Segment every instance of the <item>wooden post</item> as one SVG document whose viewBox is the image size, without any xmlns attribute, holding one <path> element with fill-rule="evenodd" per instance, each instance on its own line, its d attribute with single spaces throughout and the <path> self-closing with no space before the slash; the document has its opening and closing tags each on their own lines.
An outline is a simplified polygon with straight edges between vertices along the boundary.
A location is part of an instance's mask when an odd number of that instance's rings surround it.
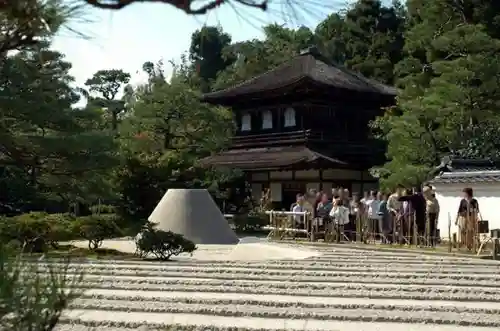
<svg viewBox="0 0 500 331">
<path fill-rule="evenodd" d="M 432 246 L 431 243 L 432 238 L 431 240 L 430 225 L 430 218 L 428 213 L 426 213 L 426 217 L 425 232 L 425 237 L 424 241 L 426 246 Z"/>
<path fill-rule="evenodd" d="M 343 242 L 344 240 L 344 225 L 342 224 L 343 225 L 339 225 L 339 242 Z"/>
<path fill-rule="evenodd" d="M 304 216 L 305 220 L 305 223 L 306 231 L 311 231 L 309 235 L 309 241 L 313 242 L 315 241 L 315 237 L 317 225 L 318 224 L 314 222 L 317 222 L 317 218 L 316 220 L 311 217 L 308 216 L 310 215 L 306 215 Z"/>
<path fill-rule="evenodd" d="M 359 210 L 356 214 L 356 221 L 355 219 L 356 225 L 356 242 L 358 242 L 358 244 L 361 240 L 361 226 L 360 215 Z"/>
<path fill-rule="evenodd" d="M 364 210 L 362 215 L 361 216 L 361 234 L 363 243 L 366 244 L 368 243 L 367 239 L 368 237 L 367 233 L 368 233 L 367 225 L 368 219 L 367 211 L 365 210 Z"/>
<path fill-rule="evenodd" d="M 477 211 L 474 210 L 474 214 L 475 213 L 472 220 L 473 222 L 473 239 L 472 237 L 473 243 L 473 252 L 476 254 L 478 251 L 479 243 L 480 239 L 479 230 L 479 222 L 478 224 L 479 219 L 477 215 Z"/>
<path fill-rule="evenodd" d="M 448 246 L 448 250 L 451 254 L 452 249 L 452 245 L 453 245 L 452 241 L 451 232 L 451 223 L 452 225 L 451 216 L 449 212 L 448 215 L 448 239 L 449 243 Z"/>
</svg>

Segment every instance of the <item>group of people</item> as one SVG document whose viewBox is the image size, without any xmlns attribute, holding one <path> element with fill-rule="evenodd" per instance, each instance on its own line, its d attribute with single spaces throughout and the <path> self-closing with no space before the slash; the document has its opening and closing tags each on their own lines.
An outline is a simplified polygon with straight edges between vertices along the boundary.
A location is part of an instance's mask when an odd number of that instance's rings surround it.
<svg viewBox="0 0 500 331">
<path fill-rule="evenodd" d="M 402 242 L 412 243 L 417 238 L 429 237 L 426 244 L 435 245 L 437 236 L 436 229 L 439 212 L 439 204 L 430 186 L 408 190 L 400 185 L 395 191 L 389 194 L 375 191 L 365 192 L 363 196 L 355 193 L 351 195 L 349 189 L 337 188 L 332 189 L 331 194 L 321 191 L 311 190 L 306 194 L 298 194 L 296 203 L 291 206 L 291 212 L 308 212 L 314 221 L 309 224 L 322 226 L 333 224 L 345 235 L 341 236 L 351 241 L 372 239 L 381 241 L 385 243 Z M 295 216 L 296 227 L 306 227 L 303 217 Z"/>
</svg>

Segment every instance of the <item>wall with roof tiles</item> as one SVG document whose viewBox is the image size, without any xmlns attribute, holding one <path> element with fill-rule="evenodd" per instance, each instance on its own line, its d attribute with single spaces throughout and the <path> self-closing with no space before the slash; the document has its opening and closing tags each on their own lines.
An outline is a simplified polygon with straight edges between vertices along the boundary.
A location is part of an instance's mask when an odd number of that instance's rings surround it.
<svg viewBox="0 0 500 331">
<path fill-rule="evenodd" d="M 465 184 L 435 184 L 436 196 L 440 205 L 440 213 L 438 221 L 438 227 L 440 230 L 440 236 L 447 241 L 449 232 L 448 229 L 448 223 L 451 219 L 451 233 L 457 233 L 458 229 L 455 223 L 459 202 L 462 198 L 462 191 L 465 186 L 473 188 L 475 197 L 478 201 L 482 218 L 489 221 L 489 229 L 500 229 L 500 183 L 481 183 L 477 184 L 471 183 Z"/>
</svg>

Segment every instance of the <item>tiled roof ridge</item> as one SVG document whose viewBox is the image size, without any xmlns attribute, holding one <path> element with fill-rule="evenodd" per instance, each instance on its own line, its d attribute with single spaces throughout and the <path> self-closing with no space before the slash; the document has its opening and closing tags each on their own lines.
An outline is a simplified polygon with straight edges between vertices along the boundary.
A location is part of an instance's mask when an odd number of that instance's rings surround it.
<svg viewBox="0 0 500 331">
<path fill-rule="evenodd" d="M 347 76 L 355 80 L 363 86 L 368 88 L 366 92 L 395 94 L 391 87 L 375 80 L 366 77 L 360 73 L 354 71 L 329 59 L 315 47 L 310 47 L 292 58 L 288 60 L 284 60 L 282 63 L 275 67 L 237 84 L 220 90 L 210 92 L 205 94 L 203 98 L 217 97 L 224 94 L 241 88 L 250 87 L 258 81 L 263 79 L 266 75 L 270 75 L 274 72 L 285 70 L 289 67 L 299 68 L 294 76 L 283 82 L 274 84 L 267 88 L 269 91 L 290 86 L 305 78 L 316 80 L 316 76 L 321 72 L 321 68 L 318 68 L 317 61 L 321 62 L 328 67 L 335 68 Z M 242 93 L 255 93 L 251 90 Z"/>
<path fill-rule="evenodd" d="M 439 172 L 435 178 L 430 183 L 453 184 L 480 183 L 485 183 L 500 182 L 500 160 L 491 158 L 464 158 L 449 156 L 445 156 L 442 160 L 441 164 L 438 168 Z"/>
<path fill-rule="evenodd" d="M 235 89 L 247 85 L 249 85 L 263 76 L 279 69 L 285 66 L 290 65 L 291 61 L 295 61 L 300 58 L 300 55 L 294 57 L 290 60 L 286 60 L 277 66 L 254 76 L 251 78 L 238 83 L 232 86 L 219 90 L 210 92 L 205 95 L 209 96 L 212 94 L 224 93 L 224 92 Z M 281 86 L 277 84 L 276 88 L 284 87 L 298 81 L 307 75 L 298 75 L 297 79 L 292 82 L 289 82 L 285 85 Z"/>
<path fill-rule="evenodd" d="M 442 159 L 441 165 L 449 168 L 466 167 L 500 167 L 500 159 L 492 158 L 467 158 L 459 157 L 447 156 Z"/>
</svg>

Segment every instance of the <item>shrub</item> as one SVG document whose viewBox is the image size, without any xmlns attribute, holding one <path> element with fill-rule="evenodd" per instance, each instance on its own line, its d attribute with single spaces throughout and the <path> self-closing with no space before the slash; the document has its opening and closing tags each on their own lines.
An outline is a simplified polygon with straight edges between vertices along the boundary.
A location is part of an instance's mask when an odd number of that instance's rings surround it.
<svg viewBox="0 0 500 331">
<path fill-rule="evenodd" d="M 50 229 L 50 225 L 43 219 L 49 214 L 38 212 L 33 212 L 9 218 L 4 218 L 2 226 L 2 239 L 6 242 L 18 241 L 25 251 L 34 252 L 42 252 L 46 251 L 47 239 Z"/>
<path fill-rule="evenodd" d="M 269 220 L 266 214 L 260 213 L 251 213 L 243 215 L 236 215 L 233 219 L 233 223 L 237 232 L 255 232 L 260 231 L 262 227 L 268 225 Z"/>
<path fill-rule="evenodd" d="M 74 216 L 70 214 L 48 214 L 43 220 L 48 223 L 50 230 L 47 234 L 46 241 L 54 248 L 58 248 L 59 242 L 64 241 L 68 241 L 73 240 L 78 238 L 79 233 L 74 231 L 73 226 L 76 220 Z"/>
<path fill-rule="evenodd" d="M 115 215 L 91 215 L 89 216 L 79 217 L 76 221 L 74 227 L 74 231 L 80 234 L 80 236 L 89 241 L 88 246 L 91 251 L 101 247 L 103 240 L 122 236 L 122 232 L 115 223 L 116 217 Z"/>
<path fill-rule="evenodd" d="M 168 260 L 172 255 L 176 256 L 182 253 L 193 253 L 196 249 L 196 245 L 191 241 L 185 238 L 182 235 L 174 233 L 170 231 L 164 231 L 156 229 L 154 224 L 147 223 L 140 234 L 136 237 L 137 253 L 140 257 L 144 258 L 150 254 L 153 254 L 157 259 L 164 260 Z"/>
<path fill-rule="evenodd" d="M 63 263 L 65 267 L 56 270 L 49 264 L 42 267 L 39 261 L 29 262 L 22 260 L 20 256 L 13 258 L 13 252 L 4 248 L 0 241 L 0 330 L 6 330 L 19 331 L 23 330 L 44 331 L 54 330 L 58 323 L 62 312 L 74 298 L 78 297 L 81 293 L 78 289 L 78 285 L 82 280 L 83 274 L 79 272 L 74 276 L 70 276 L 68 272 L 69 261 Z"/>
<path fill-rule="evenodd" d="M 42 212 L 33 212 L 12 217 L 0 219 L 0 240 L 5 243 L 16 242 L 26 251 L 33 252 L 44 252 L 49 244 L 56 249 L 59 241 L 63 241 L 70 240 L 75 238 L 75 234 L 71 232 L 71 220 L 74 218 L 68 214 L 50 214 Z"/>
</svg>

